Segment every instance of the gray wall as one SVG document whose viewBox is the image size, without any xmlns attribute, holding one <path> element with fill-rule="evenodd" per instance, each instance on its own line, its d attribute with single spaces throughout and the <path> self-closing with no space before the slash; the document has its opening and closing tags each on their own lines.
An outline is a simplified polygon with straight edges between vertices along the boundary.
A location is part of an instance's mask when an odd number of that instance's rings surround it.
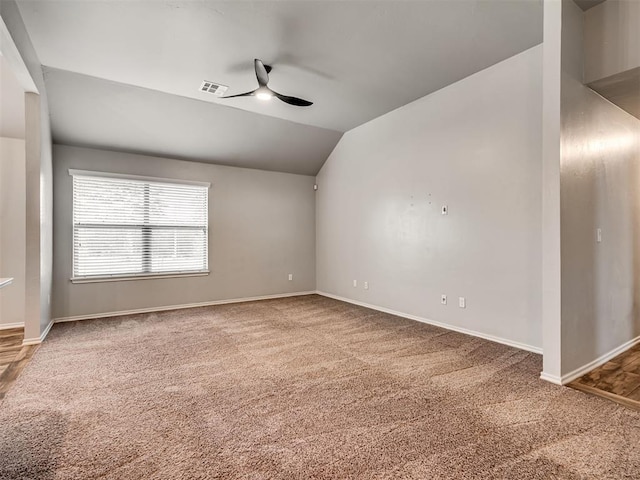
<svg viewBox="0 0 640 480">
<path fill-rule="evenodd" d="M 603 3 L 591 9 L 584 13 L 585 28 L 584 33 L 585 49 L 587 53 L 584 66 L 584 83 L 589 83 L 636 68 L 640 67 L 640 0 L 608 0 Z"/>
<path fill-rule="evenodd" d="M 541 184 L 542 46 L 538 46 L 385 115 L 346 133 L 316 178 L 319 185 L 316 214 L 317 228 L 317 288 L 321 291 L 486 334 L 533 347 L 541 347 Z M 466 297 L 467 309 L 458 308 L 458 296 Z M 448 306 L 440 305 L 440 294 L 448 294 Z M 442 204 L 450 208 L 447 217 L 440 214 Z M 363 281 L 369 281 L 369 290 L 363 290 Z M 358 279 L 358 288 L 351 286 L 354 279 Z"/>
<path fill-rule="evenodd" d="M 14 0 L 1 0 L 0 5 L 0 16 L 5 24 L 38 90 L 38 94 L 34 93 L 25 93 L 26 186 L 27 195 L 26 204 L 26 258 L 25 275 L 26 281 L 25 340 L 38 339 L 49 324 L 51 319 L 50 298 L 52 281 L 53 245 L 53 197 L 51 131 L 46 93 L 41 64 L 31 43 L 17 6 Z"/>
<path fill-rule="evenodd" d="M 14 277 L 13 283 L 5 288 L 0 289 L 0 325 L 25 323 L 25 265 L 26 261 L 25 232 L 25 203 L 26 199 L 25 184 L 25 140 L 0 137 L 0 277 Z"/>
<path fill-rule="evenodd" d="M 640 216 L 638 193 L 640 189 L 640 121 L 620 109 L 582 85 L 584 13 L 571 1 L 564 1 L 562 10 L 561 186 L 562 318 L 562 371 L 563 376 L 605 354 L 640 334 L 640 325 L 637 309 L 640 268 L 640 241 L 638 229 Z M 596 243 L 596 228 L 602 228 L 602 243 Z"/>
<path fill-rule="evenodd" d="M 315 231 L 314 214 L 315 206 L 314 177 L 221 166 L 107 151 L 54 145 L 55 220 L 54 237 L 55 248 L 53 314 L 56 318 L 205 302 L 218 300 L 315 290 Z M 72 275 L 72 177 L 67 173 L 70 168 L 212 182 L 209 199 L 209 265 L 211 272 L 209 276 L 77 284 L 72 284 L 69 279 Z M 293 281 L 288 280 L 288 273 L 294 274 Z"/>
</svg>

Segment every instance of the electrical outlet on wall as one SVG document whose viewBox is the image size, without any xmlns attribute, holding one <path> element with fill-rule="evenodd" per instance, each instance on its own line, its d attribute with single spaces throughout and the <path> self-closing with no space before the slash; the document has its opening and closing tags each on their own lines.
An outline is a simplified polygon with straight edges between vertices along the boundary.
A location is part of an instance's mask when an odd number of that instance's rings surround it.
<svg viewBox="0 0 640 480">
<path fill-rule="evenodd" d="M 440 302 L 442 305 L 446 305 L 447 303 L 447 295 L 443 294 L 442 296 L 441 294 L 441 298 Z"/>
<path fill-rule="evenodd" d="M 288 276 L 288 280 L 291 281 L 293 280 L 293 274 L 289 274 Z"/>
<path fill-rule="evenodd" d="M 459 308 L 466 308 L 466 302 L 465 297 L 459 297 Z"/>
<path fill-rule="evenodd" d="M 368 281 L 365 281 L 363 286 L 365 290 L 368 290 L 369 289 L 369 285 Z"/>
<path fill-rule="evenodd" d="M 357 287 L 357 280 L 354 279 L 353 282 L 353 287 Z"/>
</svg>

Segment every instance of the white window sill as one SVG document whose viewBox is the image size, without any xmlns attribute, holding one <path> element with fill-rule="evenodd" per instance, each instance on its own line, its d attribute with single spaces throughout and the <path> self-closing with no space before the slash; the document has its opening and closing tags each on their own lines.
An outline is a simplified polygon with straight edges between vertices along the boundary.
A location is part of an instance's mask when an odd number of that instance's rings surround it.
<svg viewBox="0 0 640 480">
<path fill-rule="evenodd" d="M 179 273 L 180 272 L 172 273 L 146 274 L 132 275 L 116 275 L 102 276 L 80 277 L 73 277 L 70 279 L 72 283 L 94 283 L 107 282 L 124 281 L 139 280 L 160 279 L 175 278 L 190 277 L 205 276 L 209 275 L 209 270 L 204 271 Z"/>
</svg>

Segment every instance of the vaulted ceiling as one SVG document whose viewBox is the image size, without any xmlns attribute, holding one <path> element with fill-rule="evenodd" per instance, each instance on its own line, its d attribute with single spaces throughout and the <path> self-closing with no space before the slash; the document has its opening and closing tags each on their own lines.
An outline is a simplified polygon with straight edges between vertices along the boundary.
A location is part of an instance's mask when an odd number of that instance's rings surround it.
<svg viewBox="0 0 640 480">
<path fill-rule="evenodd" d="M 104 1 L 26 0 L 19 3 L 26 27 L 45 70 L 55 141 L 295 173 L 315 174 L 344 132 L 542 42 L 542 0 L 304 1 Z M 255 89 L 256 85 L 252 59 L 259 58 L 273 67 L 269 85 L 278 92 L 313 100 L 312 107 L 294 107 L 275 100 L 261 101 L 253 97 L 224 100 L 198 90 L 204 79 L 230 86 L 227 95 Z"/>
</svg>

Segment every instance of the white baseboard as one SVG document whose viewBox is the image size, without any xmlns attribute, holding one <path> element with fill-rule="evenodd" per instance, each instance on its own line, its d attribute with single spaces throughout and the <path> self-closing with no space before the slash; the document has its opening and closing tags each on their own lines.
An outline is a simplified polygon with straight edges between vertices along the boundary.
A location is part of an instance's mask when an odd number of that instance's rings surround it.
<svg viewBox="0 0 640 480">
<path fill-rule="evenodd" d="M 548 374 L 544 372 L 541 372 L 540 377 L 540 379 L 544 380 L 557 385 L 563 385 L 562 382 L 562 378 L 554 375 Z"/>
<path fill-rule="evenodd" d="M 619 355 L 625 351 L 640 343 L 640 335 L 615 348 L 594 360 L 566 374 L 561 376 L 561 385 L 565 385 L 604 364 L 613 358 Z"/>
<path fill-rule="evenodd" d="M 4 330 L 18 328 L 24 328 L 24 323 L 22 322 L 18 322 L 20 323 L 1 324 L 0 325 L 0 330 Z"/>
<path fill-rule="evenodd" d="M 366 303 L 335 295 L 320 291 L 316 291 L 317 294 L 327 297 L 364 307 L 401 317 L 417 321 L 449 330 L 481 338 L 506 345 L 538 354 L 542 354 L 542 348 L 537 347 L 479 332 L 435 321 L 425 318 Z"/>
<path fill-rule="evenodd" d="M 279 294 L 251 297 L 246 297 L 197 303 L 176 305 L 144 308 L 111 312 L 106 312 L 57 318 L 52 321 L 56 323 L 86 320 L 92 319 L 105 318 L 128 315 L 146 313 L 150 313 L 201 307 L 256 301 L 308 295 L 315 294 L 315 291 L 306 291 L 302 292 L 298 292 Z"/>
<path fill-rule="evenodd" d="M 42 343 L 48 334 L 52 327 L 54 323 L 54 320 L 52 319 L 39 337 L 24 339 L 22 343 L 23 346 L 30 345 L 34 345 Z"/>
</svg>

